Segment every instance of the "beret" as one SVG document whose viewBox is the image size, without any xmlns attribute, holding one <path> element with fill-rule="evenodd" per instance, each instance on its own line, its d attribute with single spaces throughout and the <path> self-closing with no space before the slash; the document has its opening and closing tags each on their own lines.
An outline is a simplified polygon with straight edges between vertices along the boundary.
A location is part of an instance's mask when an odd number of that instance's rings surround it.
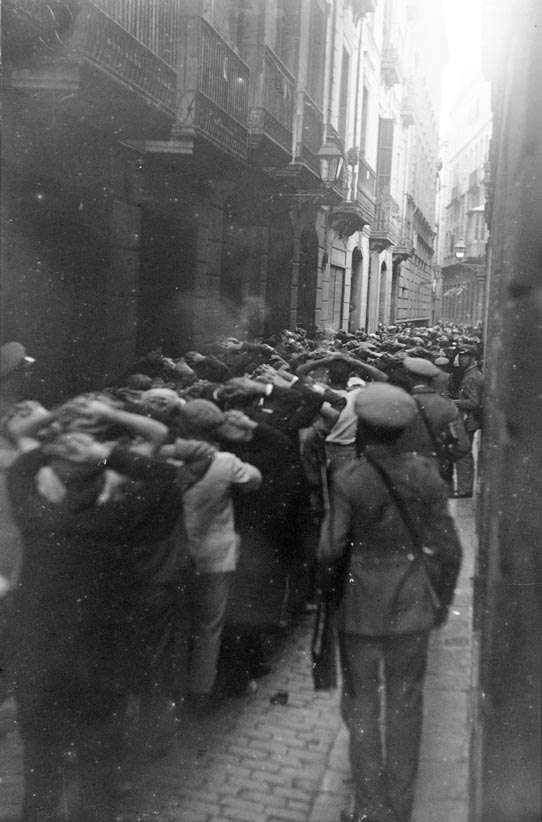
<svg viewBox="0 0 542 822">
<path fill-rule="evenodd" d="M 406 356 L 403 360 L 403 367 L 409 372 L 413 374 L 428 378 L 434 377 L 438 375 L 439 371 L 438 367 L 428 360 L 420 357 L 414 357 Z"/>
<path fill-rule="evenodd" d="M 359 419 L 371 426 L 376 428 L 397 429 L 406 428 L 417 416 L 417 407 L 415 402 L 409 394 L 401 388 L 384 383 L 370 383 L 365 389 L 359 391 L 354 404 L 355 411 Z"/>
<path fill-rule="evenodd" d="M 221 425 L 226 419 L 225 414 L 221 411 L 219 407 L 212 402 L 204 399 L 194 399 L 187 402 L 180 411 L 182 421 L 187 430 L 194 433 L 202 432 L 201 433 L 213 431 Z"/>
</svg>

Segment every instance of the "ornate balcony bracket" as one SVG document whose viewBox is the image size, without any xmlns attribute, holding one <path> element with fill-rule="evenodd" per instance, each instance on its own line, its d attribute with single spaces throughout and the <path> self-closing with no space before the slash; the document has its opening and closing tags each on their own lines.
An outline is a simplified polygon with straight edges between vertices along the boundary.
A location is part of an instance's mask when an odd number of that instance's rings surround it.
<svg viewBox="0 0 542 822">
<path fill-rule="evenodd" d="M 347 238 L 357 231 L 361 231 L 368 222 L 365 218 L 363 210 L 357 203 L 353 202 L 343 201 L 333 209 L 330 216 L 329 225 L 336 232 L 340 238 Z"/>
<path fill-rule="evenodd" d="M 414 247 L 410 246 L 407 244 L 401 244 L 394 247 L 392 251 L 392 256 L 393 262 L 403 262 L 410 258 L 410 257 L 414 255 L 415 251 Z"/>
<path fill-rule="evenodd" d="M 393 245 L 392 241 L 384 237 L 370 237 L 369 240 L 370 250 L 375 252 L 379 254 L 391 247 Z"/>
</svg>

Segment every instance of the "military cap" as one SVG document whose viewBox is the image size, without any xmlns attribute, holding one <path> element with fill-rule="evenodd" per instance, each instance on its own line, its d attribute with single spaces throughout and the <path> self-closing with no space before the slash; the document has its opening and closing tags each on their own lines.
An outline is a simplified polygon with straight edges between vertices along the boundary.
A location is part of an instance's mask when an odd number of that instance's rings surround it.
<svg viewBox="0 0 542 822">
<path fill-rule="evenodd" d="M 427 378 L 431 378 L 436 376 L 440 373 L 438 367 L 428 360 L 421 357 L 414 357 L 406 356 L 403 360 L 403 365 L 407 371 L 413 374 Z"/>
<path fill-rule="evenodd" d="M 397 430 L 405 428 L 416 418 L 417 408 L 415 402 L 407 392 L 400 388 L 384 383 L 370 383 L 365 389 L 359 391 L 354 404 L 355 411 L 360 420 L 375 428 L 393 429 Z"/>
<path fill-rule="evenodd" d="M 478 355 L 477 349 L 474 346 L 461 344 L 459 347 L 458 352 L 460 354 L 467 354 L 473 357 L 477 357 Z"/>
</svg>

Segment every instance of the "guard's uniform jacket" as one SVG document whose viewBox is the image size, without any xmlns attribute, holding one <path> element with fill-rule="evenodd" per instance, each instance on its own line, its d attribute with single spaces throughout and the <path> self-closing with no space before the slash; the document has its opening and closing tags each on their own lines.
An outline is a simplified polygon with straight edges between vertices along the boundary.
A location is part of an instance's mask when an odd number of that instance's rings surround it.
<svg viewBox="0 0 542 822">
<path fill-rule="evenodd" d="M 468 433 L 471 434 L 482 426 L 482 421 L 484 380 L 482 374 L 474 363 L 466 369 L 461 382 L 456 403 L 457 406 L 463 411 L 465 420 L 465 427 Z"/>
<path fill-rule="evenodd" d="M 427 579 L 417 559 L 409 532 L 395 503 L 378 473 L 362 455 L 338 471 L 332 481 L 330 510 L 323 524 L 320 542 L 320 557 L 323 562 L 339 560 L 349 549 L 350 556 L 338 618 L 339 632 L 375 636 L 427 631 L 434 625 L 436 610 Z M 454 525 L 447 508 L 446 488 L 439 476 L 434 460 L 414 454 L 402 452 L 399 445 L 375 445 L 365 448 L 383 467 L 408 507 L 412 519 L 425 545 L 434 551 L 436 560 L 441 564 L 440 584 L 437 592 L 442 608 L 446 609 L 451 602 L 461 561 L 461 547 Z"/>
<path fill-rule="evenodd" d="M 415 420 L 402 434 L 399 442 L 401 450 L 415 452 L 423 456 L 429 456 L 436 457 L 439 463 L 448 462 L 453 463 L 470 452 L 471 444 L 466 432 L 460 413 L 453 402 L 438 394 L 431 386 L 419 385 L 412 389 L 411 394 L 425 415 L 432 432 L 432 437 L 420 411 Z M 442 443 L 442 447 L 437 452 L 435 444 Z M 449 448 L 445 447 L 445 442 L 449 442 Z"/>
</svg>

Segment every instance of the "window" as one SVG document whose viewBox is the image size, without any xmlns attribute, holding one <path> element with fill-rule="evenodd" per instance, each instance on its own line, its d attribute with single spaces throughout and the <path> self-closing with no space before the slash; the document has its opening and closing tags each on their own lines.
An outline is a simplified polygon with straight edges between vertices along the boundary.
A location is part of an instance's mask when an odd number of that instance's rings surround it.
<svg viewBox="0 0 542 822">
<path fill-rule="evenodd" d="M 344 138 L 346 134 L 348 103 L 349 80 L 350 68 L 350 55 L 346 48 L 343 48 L 341 72 L 341 80 L 339 105 L 338 128 L 339 134 Z"/>
<path fill-rule="evenodd" d="M 390 191 L 393 149 L 394 120 L 386 118 L 379 118 L 377 165 L 376 179 L 377 185 L 377 193 L 389 193 Z"/>
</svg>

